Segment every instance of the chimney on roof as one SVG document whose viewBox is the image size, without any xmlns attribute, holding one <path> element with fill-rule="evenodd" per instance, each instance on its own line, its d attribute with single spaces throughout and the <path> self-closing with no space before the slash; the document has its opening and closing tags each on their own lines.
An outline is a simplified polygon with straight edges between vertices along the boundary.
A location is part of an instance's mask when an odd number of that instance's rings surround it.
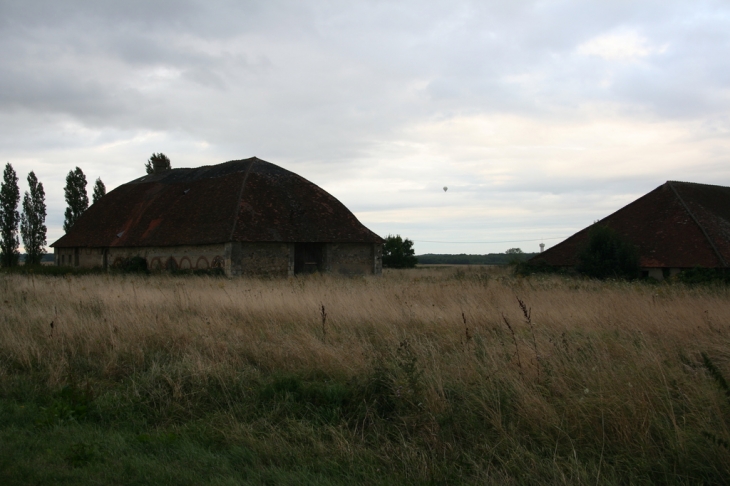
<svg viewBox="0 0 730 486">
<path fill-rule="evenodd" d="M 165 160 L 156 159 L 154 160 L 153 161 L 153 173 L 158 174 L 168 169 L 168 165 Z"/>
<path fill-rule="evenodd" d="M 153 153 L 149 159 L 146 165 L 146 169 L 148 174 L 159 174 L 167 170 L 171 169 L 170 159 L 163 153 Z"/>
</svg>

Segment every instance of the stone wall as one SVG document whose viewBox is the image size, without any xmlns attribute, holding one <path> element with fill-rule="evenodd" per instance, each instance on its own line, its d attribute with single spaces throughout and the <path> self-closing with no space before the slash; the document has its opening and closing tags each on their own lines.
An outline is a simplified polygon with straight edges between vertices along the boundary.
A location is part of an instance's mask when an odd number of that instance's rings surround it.
<svg viewBox="0 0 730 486">
<path fill-rule="evenodd" d="M 85 248 L 77 252 L 75 248 L 54 248 L 53 253 L 55 260 L 57 266 L 73 267 L 82 266 L 94 267 L 101 266 L 101 256 L 99 256 L 99 263 L 95 265 L 91 262 L 96 262 L 93 254 L 86 258 L 86 253 Z M 79 257 L 77 262 L 76 253 L 79 253 Z M 80 265 L 78 264 L 83 261 L 86 265 Z M 96 248 L 98 256 L 98 248 Z M 84 258 L 80 257 L 84 256 Z"/>
<path fill-rule="evenodd" d="M 365 243 L 331 243 L 326 245 L 325 250 L 325 271 L 334 273 L 347 274 L 373 274 L 378 275 L 382 274 L 382 245 Z"/>
<path fill-rule="evenodd" d="M 684 269 L 680 268 L 667 268 L 655 267 L 651 268 L 647 267 L 648 268 L 641 268 L 642 276 L 653 278 L 659 281 L 663 281 L 665 278 L 673 277 L 680 273 Z"/>
<path fill-rule="evenodd" d="M 226 260 L 226 274 L 231 276 L 256 275 L 281 276 L 286 277 L 294 274 L 294 244 L 284 243 L 243 243 L 236 242 L 226 244 L 225 256 Z"/>
<path fill-rule="evenodd" d="M 74 248 L 54 248 L 55 264 L 61 266 L 74 266 L 88 268 L 108 268 L 121 265 L 125 260 L 135 257 L 146 258 L 148 268 L 152 271 L 175 270 L 196 270 L 220 267 L 230 276 L 263 275 L 284 277 L 294 275 L 295 243 L 228 243 L 212 245 L 164 247 Z M 382 273 L 382 245 L 366 243 L 330 243 L 324 245 L 322 271 L 343 274 L 355 274 L 378 275 Z"/>
<path fill-rule="evenodd" d="M 55 264 L 58 266 L 70 266 L 88 268 L 103 267 L 104 257 L 103 249 L 99 248 L 56 248 L 54 251 Z"/>
<path fill-rule="evenodd" d="M 290 276 L 294 275 L 294 263 L 296 243 L 228 243 L 226 247 L 226 273 L 233 276 L 248 275 Z M 382 271 L 382 245 L 377 245 L 366 243 L 332 243 L 324 245 L 322 271 L 326 272 L 344 274 L 371 274 L 380 275 Z"/>
<path fill-rule="evenodd" d="M 184 270 L 209 269 L 215 267 L 225 268 L 224 252 L 225 244 L 209 245 L 164 247 L 122 247 L 100 248 L 54 248 L 56 266 L 74 266 L 86 268 L 107 268 L 121 265 L 125 260 L 135 257 L 141 257 L 146 259 L 148 268 L 152 271 L 171 270 L 179 269 Z"/>
</svg>

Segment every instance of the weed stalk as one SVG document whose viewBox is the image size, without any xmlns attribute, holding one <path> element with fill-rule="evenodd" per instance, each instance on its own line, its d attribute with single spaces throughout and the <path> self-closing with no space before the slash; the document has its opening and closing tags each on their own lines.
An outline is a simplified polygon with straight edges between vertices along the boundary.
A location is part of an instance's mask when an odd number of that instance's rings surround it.
<svg viewBox="0 0 730 486">
<path fill-rule="evenodd" d="M 326 327 L 327 315 L 324 304 L 321 304 L 321 311 L 322 331 L 322 335 L 323 343 L 326 343 L 326 339 L 327 331 Z"/>
<path fill-rule="evenodd" d="M 513 328 L 504 314 L 502 314 L 502 318 L 511 334 L 512 338 L 516 351 L 516 355 L 519 372 L 520 376 L 524 378 L 523 370 L 521 362 L 520 354 L 515 332 Z"/>
<path fill-rule="evenodd" d="M 541 370 L 540 361 L 540 356 L 538 352 L 535 333 L 533 324 L 531 318 L 531 308 L 528 308 L 526 304 L 518 296 L 517 298 L 518 304 L 523 314 L 524 318 L 530 329 L 532 341 L 533 348 L 535 356 L 537 372 L 537 378 L 538 384 L 540 381 Z"/>
</svg>

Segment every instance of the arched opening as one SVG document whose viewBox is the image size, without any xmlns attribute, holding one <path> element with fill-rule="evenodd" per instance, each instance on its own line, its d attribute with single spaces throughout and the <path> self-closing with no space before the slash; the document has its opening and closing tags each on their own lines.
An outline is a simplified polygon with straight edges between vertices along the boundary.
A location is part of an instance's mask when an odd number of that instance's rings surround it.
<svg viewBox="0 0 730 486">
<path fill-rule="evenodd" d="M 198 258 L 196 265 L 196 269 L 199 269 L 204 270 L 209 268 L 209 264 L 207 259 L 202 256 Z"/>
<path fill-rule="evenodd" d="M 213 260 L 211 266 L 211 268 L 222 269 L 224 268 L 224 261 L 222 257 L 220 256 L 216 256 Z"/>
<path fill-rule="evenodd" d="M 150 264 L 150 270 L 155 271 L 160 271 L 162 268 L 162 263 L 160 258 L 159 257 L 155 257 Z"/>
</svg>

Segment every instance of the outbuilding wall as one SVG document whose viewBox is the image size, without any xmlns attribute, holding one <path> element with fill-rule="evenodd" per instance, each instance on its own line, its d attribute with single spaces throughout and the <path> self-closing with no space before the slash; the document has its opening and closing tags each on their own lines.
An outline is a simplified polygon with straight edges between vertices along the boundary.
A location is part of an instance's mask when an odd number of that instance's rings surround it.
<svg viewBox="0 0 730 486">
<path fill-rule="evenodd" d="M 641 268 L 642 276 L 653 278 L 659 281 L 662 281 L 666 278 L 673 277 L 680 273 L 684 269 L 680 268 L 660 267 L 653 267 L 649 268 Z"/>
<path fill-rule="evenodd" d="M 325 271 L 334 273 L 345 274 L 373 274 L 378 275 L 382 274 L 382 245 L 366 243 L 331 243 L 326 245 L 325 255 Z"/>
<path fill-rule="evenodd" d="M 294 244 L 286 243 L 241 243 L 235 242 L 226 244 L 225 254 L 226 258 L 226 274 L 230 276 L 261 275 L 285 277 L 294 274 Z"/>
<path fill-rule="evenodd" d="M 166 247 L 123 247 L 101 248 L 54 248 L 56 266 L 73 266 L 85 268 L 107 268 L 121 265 L 125 260 L 135 257 L 141 257 L 146 259 L 148 268 L 153 271 L 180 269 L 185 270 L 201 270 L 216 267 L 225 268 L 224 244 L 211 245 L 180 246 Z"/>
<path fill-rule="evenodd" d="M 233 276 L 248 275 L 294 276 L 296 243 L 228 243 L 226 247 L 226 273 Z M 382 245 L 367 243 L 328 243 L 323 245 L 322 265 L 319 270 L 323 272 L 343 274 L 378 275 L 382 274 Z"/>
<path fill-rule="evenodd" d="M 296 243 L 232 243 L 209 245 L 162 247 L 65 248 L 54 248 L 55 262 L 57 266 L 72 266 L 86 268 L 112 268 L 133 257 L 141 257 L 146 259 L 148 268 L 152 271 L 175 270 L 201 270 L 217 267 L 222 268 L 228 276 L 261 275 L 285 277 L 294 275 L 294 267 Z M 320 271 L 341 274 L 381 275 L 382 271 L 382 245 L 367 243 L 323 243 L 323 255 Z"/>
</svg>

